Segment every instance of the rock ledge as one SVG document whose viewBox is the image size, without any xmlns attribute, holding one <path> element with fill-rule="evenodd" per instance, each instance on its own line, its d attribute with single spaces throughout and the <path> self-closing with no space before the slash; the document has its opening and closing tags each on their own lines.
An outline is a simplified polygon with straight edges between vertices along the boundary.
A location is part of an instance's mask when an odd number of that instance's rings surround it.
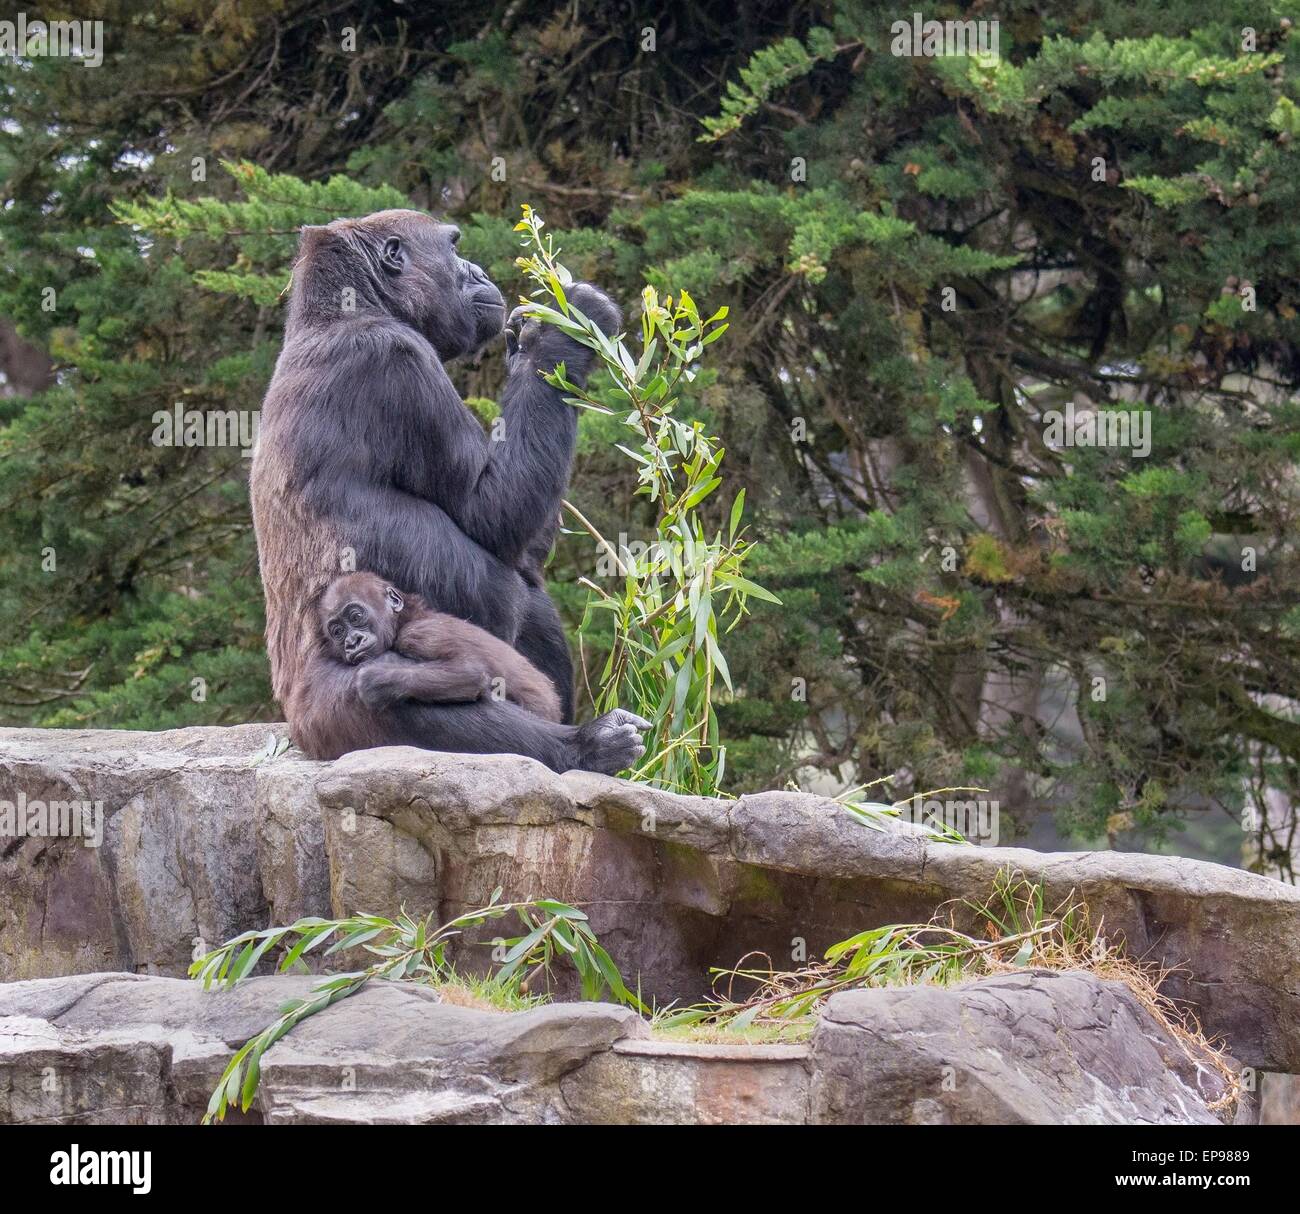
<svg viewBox="0 0 1300 1214">
<path fill-rule="evenodd" d="M 1192 1004 L 1207 1031 L 1223 1035 L 1235 1055 L 1255 1067 L 1300 1072 L 1300 890 L 1264 877 L 1204 862 L 1122 853 L 1045 853 L 936 843 L 907 823 L 876 832 L 851 820 L 834 801 L 798 793 L 768 793 L 727 801 L 678 796 L 587 773 L 555 774 L 536 762 L 513 756 L 462 756 L 402 748 L 358 752 L 333 763 L 311 763 L 292 753 L 250 768 L 272 725 L 161 732 L 0 730 L 0 800 L 89 800 L 103 807 L 103 845 L 89 848 L 81 839 L 28 837 L 0 840 L 0 979 L 20 979 L 103 971 L 182 975 L 194 951 L 245 930 L 310 914 L 407 910 L 447 917 L 483 901 L 501 884 L 508 898 L 547 895 L 585 904 L 598 934 L 628 977 L 661 1002 L 702 995 L 710 965 L 731 963 L 753 948 L 781 960 L 802 939 L 810 956 L 868 925 L 926 919 L 947 899 L 984 899 L 996 874 L 1008 866 L 1043 884 L 1052 900 L 1076 891 L 1135 956 L 1180 969 L 1167 992 Z"/>
</svg>

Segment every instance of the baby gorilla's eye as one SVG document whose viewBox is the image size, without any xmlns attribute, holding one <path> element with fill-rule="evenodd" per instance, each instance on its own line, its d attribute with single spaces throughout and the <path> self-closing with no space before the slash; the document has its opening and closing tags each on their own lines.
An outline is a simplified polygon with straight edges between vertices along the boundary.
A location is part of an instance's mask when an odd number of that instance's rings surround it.
<svg viewBox="0 0 1300 1214">
<path fill-rule="evenodd" d="M 336 640 L 343 632 L 343 626 L 336 621 L 330 624 L 328 629 L 329 635 Z"/>
<path fill-rule="evenodd" d="M 365 620 L 364 613 L 358 608 L 353 608 L 349 613 L 348 618 L 350 623 L 355 626 L 361 625 Z"/>
</svg>

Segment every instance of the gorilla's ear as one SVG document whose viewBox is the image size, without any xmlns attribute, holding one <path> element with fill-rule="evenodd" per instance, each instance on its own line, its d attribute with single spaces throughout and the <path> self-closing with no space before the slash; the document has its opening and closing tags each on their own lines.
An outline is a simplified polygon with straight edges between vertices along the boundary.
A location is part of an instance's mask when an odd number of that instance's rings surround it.
<svg viewBox="0 0 1300 1214">
<path fill-rule="evenodd" d="M 390 236 L 384 241 L 381 252 L 380 261 L 384 270 L 390 274 L 396 275 L 402 273 L 406 265 L 406 256 L 400 239 L 394 236 Z"/>
<path fill-rule="evenodd" d="M 391 611 L 395 614 L 399 614 L 404 609 L 404 600 L 401 594 L 394 588 L 390 586 L 385 588 L 385 599 Z"/>
</svg>

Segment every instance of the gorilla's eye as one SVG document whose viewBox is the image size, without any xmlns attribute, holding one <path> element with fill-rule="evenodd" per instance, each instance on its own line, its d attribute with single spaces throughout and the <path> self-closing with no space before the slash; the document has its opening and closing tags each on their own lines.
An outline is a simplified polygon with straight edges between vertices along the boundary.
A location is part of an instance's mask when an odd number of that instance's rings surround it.
<svg viewBox="0 0 1300 1214">
<path fill-rule="evenodd" d="M 351 624 L 355 626 L 362 624 L 365 620 L 365 614 L 358 608 L 353 608 L 348 615 L 348 619 Z"/>
<path fill-rule="evenodd" d="M 332 621 L 329 626 L 328 631 L 331 638 L 338 639 L 341 635 L 343 631 L 343 626 L 337 621 Z"/>
</svg>

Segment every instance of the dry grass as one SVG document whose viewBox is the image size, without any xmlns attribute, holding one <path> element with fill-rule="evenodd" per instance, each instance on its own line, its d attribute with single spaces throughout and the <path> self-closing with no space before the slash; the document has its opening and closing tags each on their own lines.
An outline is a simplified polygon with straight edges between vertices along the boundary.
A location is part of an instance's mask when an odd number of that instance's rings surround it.
<svg viewBox="0 0 1300 1214">
<path fill-rule="evenodd" d="M 1175 968 L 1163 967 L 1127 956 L 1122 939 L 1107 941 L 1103 919 L 1093 926 L 1088 908 L 1071 892 L 1061 905 L 1046 913 L 1048 930 L 1034 938 L 1033 967 L 1060 971 L 1071 970 L 1088 972 L 1103 980 L 1120 983 L 1127 987 L 1147 1012 L 1168 1032 L 1191 1063 L 1215 1070 L 1223 1079 L 1225 1095 L 1206 1105 L 1215 1113 L 1235 1106 L 1241 1095 L 1240 1077 L 1229 1062 L 1222 1042 L 1205 1034 L 1191 1009 L 1166 996 L 1161 989 Z M 991 929 L 1004 920 L 996 914 L 997 907 L 1035 908 L 1042 918 L 1041 890 L 1017 875 L 1008 874 L 1006 883 L 978 913 L 985 917 Z M 989 973 L 1014 972 L 1018 967 L 995 949 L 985 955 Z"/>
<path fill-rule="evenodd" d="M 684 1041 L 694 1044 L 744 1045 L 802 1044 L 811 1038 L 816 1026 L 815 1018 L 806 1019 L 781 1025 L 767 1024 L 753 1025 L 738 1031 L 722 1025 L 683 1025 L 674 1027 L 655 1025 L 654 1034 L 658 1039 Z"/>
</svg>

